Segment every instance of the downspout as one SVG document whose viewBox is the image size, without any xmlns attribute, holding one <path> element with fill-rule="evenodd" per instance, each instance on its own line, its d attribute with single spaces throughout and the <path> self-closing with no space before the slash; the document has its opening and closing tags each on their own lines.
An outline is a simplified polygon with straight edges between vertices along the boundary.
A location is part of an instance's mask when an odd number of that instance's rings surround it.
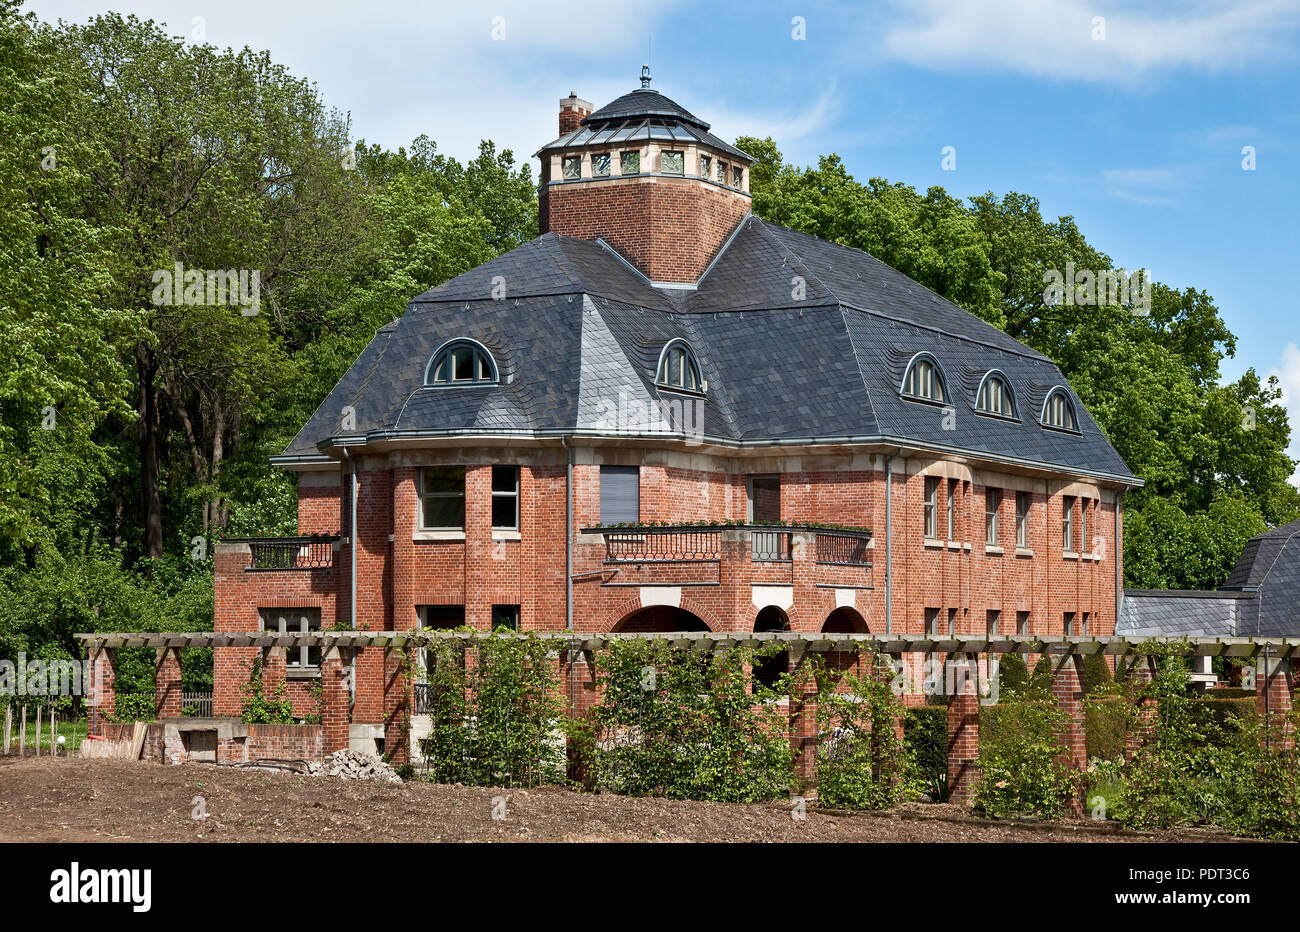
<svg viewBox="0 0 1300 932">
<path fill-rule="evenodd" d="M 1116 492 L 1116 500 L 1114 520 L 1115 528 L 1114 534 L 1115 546 L 1114 562 L 1115 566 L 1116 607 L 1115 626 L 1117 627 L 1119 622 L 1124 600 L 1122 571 L 1122 552 L 1120 536 L 1121 532 L 1121 523 L 1122 501 L 1125 490 L 1121 489 Z"/>
<path fill-rule="evenodd" d="M 896 456 L 901 455 L 901 448 L 886 458 L 885 468 L 886 478 L 885 494 L 886 500 L 886 562 L 885 566 L 886 634 L 892 634 L 892 488 L 893 462 Z"/>
<path fill-rule="evenodd" d="M 350 514 L 349 531 L 350 567 L 350 608 L 349 621 L 355 631 L 357 627 L 356 617 L 357 609 L 357 475 L 355 462 L 344 444 L 342 454 L 350 466 L 350 497 L 349 508 Z M 351 704 L 355 705 L 356 678 L 354 653 L 352 660 L 352 673 L 349 677 L 349 688 Z"/>
<path fill-rule="evenodd" d="M 565 574 L 566 586 L 566 630 L 573 630 L 573 589 L 572 585 L 573 549 L 572 483 L 573 479 L 573 451 L 568 442 L 569 437 L 561 436 L 561 442 L 566 451 L 566 505 L 565 509 L 566 527 L 566 570 Z"/>
</svg>

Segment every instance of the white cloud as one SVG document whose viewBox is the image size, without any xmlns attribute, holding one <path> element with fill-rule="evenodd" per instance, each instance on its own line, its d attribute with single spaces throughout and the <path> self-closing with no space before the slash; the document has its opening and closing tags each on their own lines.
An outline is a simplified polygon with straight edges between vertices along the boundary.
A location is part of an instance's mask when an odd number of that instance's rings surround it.
<svg viewBox="0 0 1300 932">
<path fill-rule="evenodd" d="M 886 30 L 882 46 L 886 57 L 937 70 L 965 70 L 977 66 L 1061 79 L 1133 85 L 1155 74 L 1185 69 L 1217 71 L 1254 65 L 1265 59 L 1290 55 L 1286 36 L 1300 25 L 1300 8 L 1284 0 L 1202 0 L 1163 7 L 1149 3 L 1099 4 L 1085 0 L 983 0 L 977 3 L 952 4 L 938 0 L 906 0 L 899 20 Z M 1097 16 L 1104 16 L 1105 39 L 1093 39 Z"/>
<path fill-rule="evenodd" d="M 1287 407 L 1290 422 L 1292 426 L 1292 439 L 1287 453 L 1294 459 L 1300 460 L 1300 349 L 1295 342 L 1289 342 L 1282 351 L 1280 364 L 1270 369 L 1265 378 L 1276 375 L 1283 393 L 1282 404 Z M 1291 479 L 1292 484 L 1300 486 L 1300 465 Z"/>
</svg>

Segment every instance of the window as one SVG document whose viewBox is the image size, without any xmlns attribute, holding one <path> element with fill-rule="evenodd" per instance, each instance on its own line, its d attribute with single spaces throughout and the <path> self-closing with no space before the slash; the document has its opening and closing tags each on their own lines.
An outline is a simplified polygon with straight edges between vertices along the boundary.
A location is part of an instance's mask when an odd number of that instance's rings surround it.
<svg viewBox="0 0 1300 932">
<path fill-rule="evenodd" d="M 947 488 L 946 510 L 947 514 L 947 540 L 950 542 L 957 540 L 956 534 L 957 530 L 955 526 L 955 503 L 957 495 L 958 485 L 958 480 L 949 478 Z"/>
<path fill-rule="evenodd" d="M 986 489 L 986 544 L 996 546 L 998 542 L 998 515 L 1001 503 L 1002 492 L 998 489 Z"/>
<path fill-rule="evenodd" d="M 684 174 L 684 153 L 680 151 L 666 150 L 661 152 L 660 169 L 662 173 L 671 174 Z"/>
<path fill-rule="evenodd" d="M 591 160 L 593 177 L 609 177 L 611 170 L 611 158 L 609 153 L 592 154 Z"/>
<path fill-rule="evenodd" d="M 1016 543 L 1018 548 L 1029 549 L 1029 527 L 1028 523 L 1031 504 L 1031 493 L 1019 490 L 1016 494 Z"/>
<path fill-rule="evenodd" d="M 717 167 L 717 182 L 724 185 L 726 184 L 728 167 L 727 163 L 719 161 Z"/>
<path fill-rule="evenodd" d="M 1074 553 L 1074 510 L 1075 498 L 1071 496 L 1064 496 L 1062 500 L 1062 548 L 1065 553 Z"/>
<path fill-rule="evenodd" d="M 624 175 L 634 175 L 640 173 L 640 154 L 639 150 L 628 150 L 621 152 L 620 172 Z"/>
<path fill-rule="evenodd" d="M 1042 425 L 1051 428 L 1070 431 L 1078 431 L 1077 422 L 1072 403 L 1066 390 L 1061 386 L 1051 389 L 1044 404 L 1041 421 Z"/>
<path fill-rule="evenodd" d="M 1080 545 L 1081 552 L 1089 552 L 1088 523 L 1089 499 L 1083 497 L 1080 501 L 1081 508 L 1080 511 L 1080 531 L 1079 535 Z"/>
<path fill-rule="evenodd" d="M 773 475 L 753 475 L 748 478 L 748 498 L 747 519 L 753 523 L 775 523 L 781 521 L 780 500 L 780 474 Z"/>
<path fill-rule="evenodd" d="M 939 636 L 938 625 L 938 621 L 940 609 L 936 608 L 926 608 L 924 612 L 925 618 L 925 635 L 935 637 Z"/>
<path fill-rule="evenodd" d="M 994 370 L 986 374 L 978 390 L 976 406 L 976 412 L 1010 418 L 1016 418 L 1013 396 L 1009 380 L 1000 371 Z"/>
<path fill-rule="evenodd" d="M 492 605 L 492 620 L 491 625 L 493 630 L 503 627 L 512 631 L 520 631 L 520 605 Z"/>
<path fill-rule="evenodd" d="M 498 379 L 497 369 L 490 353 L 478 343 L 468 340 L 457 340 L 445 345 L 435 354 L 426 370 L 425 385 L 476 384 L 495 384 Z"/>
<path fill-rule="evenodd" d="M 1075 621 L 1076 616 L 1074 612 L 1066 612 L 1064 615 L 1063 630 L 1065 636 L 1072 636 L 1076 633 L 1074 629 Z"/>
<path fill-rule="evenodd" d="M 949 637 L 955 637 L 956 633 L 956 627 L 957 609 L 951 607 L 948 612 L 948 622 L 947 633 Z"/>
<path fill-rule="evenodd" d="M 1023 637 L 1029 635 L 1029 623 L 1030 613 L 1027 611 L 1018 611 L 1016 614 L 1016 634 Z"/>
<path fill-rule="evenodd" d="M 986 610 L 986 637 L 991 638 L 998 636 L 998 628 L 1000 617 L 1000 610 Z"/>
<path fill-rule="evenodd" d="M 600 517 L 602 525 L 639 522 L 639 467 L 609 466 L 600 466 Z"/>
<path fill-rule="evenodd" d="M 464 530 L 465 506 L 465 468 L 461 466 L 425 467 L 421 472 L 420 485 L 421 509 L 421 530 Z"/>
<path fill-rule="evenodd" d="M 694 392 L 703 392 L 704 384 L 694 354 L 684 341 L 674 340 L 667 344 L 661 354 L 656 382 L 663 387 Z"/>
<path fill-rule="evenodd" d="M 519 529 L 519 468 L 515 466 L 492 466 L 492 529 L 515 530 Z"/>
<path fill-rule="evenodd" d="M 733 166 L 732 171 L 732 186 L 738 189 L 742 187 L 743 179 L 743 168 L 739 166 Z"/>
<path fill-rule="evenodd" d="M 931 540 L 937 539 L 937 492 L 939 481 L 939 477 L 925 477 L 924 519 L 924 535 L 926 539 Z"/>
<path fill-rule="evenodd" d="M 936 361 L 931 357 L 922 355 L 914 359 L 909 366 L 905 375 L 901 391 L 904 396 L 915 399 L 943 403 L 947 400 L 945 381 Z"/>
<path fill-rule="evenodd" d="M 924 656 L 924 662 L 923 675 L 926 681 L 922 687 L 927 695 L 942 695 L 944 690 L 943 671 L 938 668 L 937 653 L 933 651 L 927 651 Z M 926 636 L 939 637 L 938 622 L 940 609 L 927 607 L 924 611 Z"/>
<path fill-rule="evenodd" d="M 562 176 L 564 180 L 577 180 L 581 178 L 581 166 L 582 160 L 581 156 L 566 156 L 562 158 Z"/>
<path fill-rule="evenodd" d="M 1090 632 L 1090 613 L 1085 611 L 1082 615 L 1081 631 L 1079 632 L 1084 636 L 1088 636 Z"/>
<path fill-rule="evenodd" d="M 317 632 L 321 631 L 320 609 L 264 609 L 261 614 L 263 630 L 270 633 L 287 634 Z M 286 648 L 286 667 L 289 674 L 310 675 L 319 673 L 321 661 L 321 647 L 296 646 Z"/>
<path fill-rule="evenodd" d="M 465 626 L 465 610 L 463 605 L 425 605 L 417 607 L 423 627 L 438 630 L 448 630 Z"/>
<path fill-rule="evenodd" d="M 710 156 L 701 154 L 699 157 L 699 169 L 698 173 L 701 178 L 707 179 L 711 179 L 712 160 Z"/>
</svg>

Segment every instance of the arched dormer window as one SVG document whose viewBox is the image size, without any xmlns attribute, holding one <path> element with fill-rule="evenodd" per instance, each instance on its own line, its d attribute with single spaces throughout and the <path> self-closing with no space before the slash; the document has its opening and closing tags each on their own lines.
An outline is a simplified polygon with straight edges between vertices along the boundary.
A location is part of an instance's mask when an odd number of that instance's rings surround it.
<svg viewBox="0 0 1300 932">
<path fill-rule="evenodd" d="M 669 342 L 661 353 L 656 381 L 659 386 L 671 389 L 695 392 L 703 392 L 705 388 L 698 363 L 692 350 L 684 340 L 677 339 Z"/>
<path fill-rule="evenodd" d="M 990 370 L 985 375 L 978 389 L 975 409 L 979 413 L 1014 419 L 1018 417 L 1013 393 L 1010 381 L 1000 370 Z"/>
<path fill-rule="evenodd" d="M 908 367 L 902 383 L 901 394 L 906 398 L 943 404 L 947 403 L 948 395 L 942 370 L 935 358 L 926 352 L 913 358 Z"/>
<path fill-rule="evenodd" d="M 489 351 L 475 340 L 457 339 L 444 344 L 432 357 L 426 369 L 425 384 L 429 386 L 495 384 L 499 379 L 497 367 Z"/>
<path fill-rule="evenodd" d="M 1074 407 L 1068 391 L 1063 386 L 1056 386 L 1049 392 L 1044 403 L 1041 419 L 1042 426 L 1054 429 L 1077 432 L 1078 428 Z"/>
</svg>

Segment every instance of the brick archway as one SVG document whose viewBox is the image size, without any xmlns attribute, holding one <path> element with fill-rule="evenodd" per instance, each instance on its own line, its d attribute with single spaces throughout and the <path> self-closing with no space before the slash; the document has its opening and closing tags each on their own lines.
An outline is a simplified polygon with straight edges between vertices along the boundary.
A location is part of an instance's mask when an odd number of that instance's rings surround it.
<svg viewBox="0 0 1300 932">
<path fill-rule="evenodd" d="M 870 629 L 863 615 L 854 608 L 847 606 L 842 606 L 837 608 L 829 614 L 823 623 L 821 629 L 822 633 L 869 633 Z"/>
<path fill-rule="evenodd" d="M 622 626 L 633 616 L 641 612 L 657 609 L 666 609 L 670 611 L 680 611 L 693 616 L 703 625 L 703 630 L 715 632 L 725 630 L 709 610 L 691 598 L 683 596 L 678 606 L 642 606 L 639 597 L 634 596 L 623 600 L 607 614 L 599 632 L 614 632 L 625 630 Z"/>
</svg>

